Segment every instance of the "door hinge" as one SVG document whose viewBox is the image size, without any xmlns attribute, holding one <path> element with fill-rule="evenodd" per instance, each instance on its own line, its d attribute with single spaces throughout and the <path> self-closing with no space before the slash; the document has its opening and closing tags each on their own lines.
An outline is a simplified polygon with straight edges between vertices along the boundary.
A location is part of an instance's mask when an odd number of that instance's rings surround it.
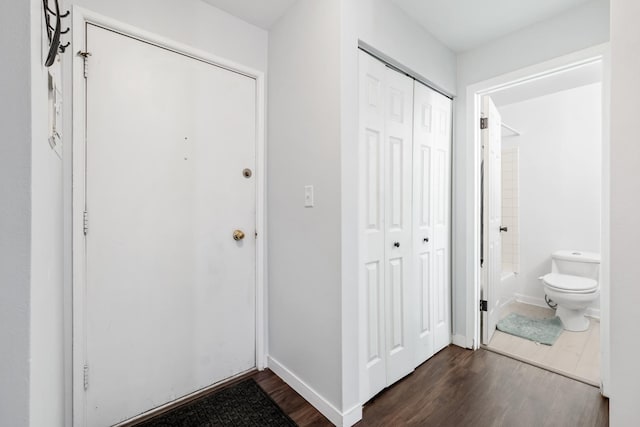
<svg viewBox="0 0 640 427">
<path fill-rule="evenodd" d="M 83 378 L 84 390 L 87 390 L 89 385 L 89 369 L 88 365 L 84 365 L 83 370 Z"/>
<path fill-rule="evenodd" d="M 85 236 L 87 235 L 88 231 L 88 212 L 85 210 L 83 213 L 83 232 Z"/>
<path fill-rule="evenodd" d="M 488 304 L 487 300 L 481 300 L 480 303 L 480 311 L 484 312 L 488 311 Z"/>
<path fill-rule="evenodd" d="M 481 118 L 480 121 L 480 129 L 487 129 L 488 127 L 488 118 Z"/>
<path fill-rule="evenodd" d="M 92 55 L 90 54 L 92 53 L 88 52 L 79 51 L 77 54 L 83 58 L 83 69 L 84 79 L 88 78 L 88 73 L 89 69 L 88 64 L 88 57 Z"/>
</svg>

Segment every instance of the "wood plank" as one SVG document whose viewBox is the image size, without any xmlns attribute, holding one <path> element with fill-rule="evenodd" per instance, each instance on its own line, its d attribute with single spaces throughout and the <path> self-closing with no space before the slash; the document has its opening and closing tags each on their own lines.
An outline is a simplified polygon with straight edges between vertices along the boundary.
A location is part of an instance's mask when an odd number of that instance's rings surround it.
<svg viewBox="0 0 640 427">
<path fill-rule="evenodd" d="M 362 427 L 395 426 L 471 426 L 475 427 L 494 426 L 542 427 L 546 426 L 581 427 L 600 427 L 609 425 L 609 400 L 601 396 L 597 388 L 486 350 L 471 351 L 450 345 L 420 366 L 410 375 L 377 395 L 364 406 L 363 419 L 355 426 Z M 256 381 L 283 410 L 300 426 L 328 427 L 332 425 L 326 418 L 269 369 L 251 375 Z"/>
<path fill-rule="evenodd" d="M 256 373 L 253 378 L 284 412 L 296 422 L 300 427 L 311 426 L 318 427 L 334 425 L 326 419 L 322 414 L 270 370 L 266 370 Z"/>
<path fill-rule="evenodd" d="M 363 419 L 356 426 L 360 427 L 379 426 L 520 426 L 608 426 L 608 399 L 602 397 L 596 388 L 510 358 L 484 350 L 472 351 L 450 346 L 416 369 L 414 373 L 374 397 L 364 408 Z M 299 426 L 331 426 L 330 422 L 273 373 L 267 370 L 255 375 L 256 380 Z"/>
</svg>

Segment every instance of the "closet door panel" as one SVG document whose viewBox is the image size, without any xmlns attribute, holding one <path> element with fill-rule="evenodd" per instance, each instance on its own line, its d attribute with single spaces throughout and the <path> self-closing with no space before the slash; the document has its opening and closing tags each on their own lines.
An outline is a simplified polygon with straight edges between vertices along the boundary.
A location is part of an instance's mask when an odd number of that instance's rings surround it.
<svg viewBox="0 0 640 427">
<path fill-rule="evenodd" d="M 419 297 L 418 302 L 419 306 L 418 308 L 420 319 L 420 327 L 419 331 L 420 343 L 427 348 L 418 347 L 417 351 L 424 351 L 428 354 L 432 354 L 431 343 L 432 329 L 433 331 L 432 311 L 430 305 L 432 297 L 430 292 L 431 286 L 432 264 L 432 255 L 428 250 L 416 257 L 418 258 L 417 266 L 416 283 L 418 290 Z M 417 364 L 422 363 L 418 360 Z"/>
<path fill-rule="evenodd" d="M 414 134 L 414 211 L 413 215 L 414 237 L 414 260 L 416 260 L 416 283 L 420 317 L 416 357 L 416 363 L 419 364 L 450 343 L 450 202 L 451 181 L 450 160 L 451 132 L 451 100 L 422 84 L 415 81 Z"/>
<path fill-rule="evenodd" d="M 433 145 L 434 153 L 432 166 L 434 170 L 433 177 L 433 228 L 432 232 L 435 257 L 434 282 L 433 287 L 435 295 L 434 308 L 434 352 L 438 351 L 451 343 L 450 307 L 451 271 L 450 255 L 451 249 L 451 163 L 452 103 L 450 99 L 432 90 L 425 87 L 431 94 L 433 101 L 433 127 L 434 131 Z"/>
<path fill-rule="evenodd" d="M 384 193 L 385 215 L 385 267 L 386 271 L 385 310 L 387 345 L 387 385 L 391 384 L 411 372 L 415 367 L 414 347 L 415 314 L 412 281 L 413 276 L 412 265 L 412 206 L 413 86 L 412 79 L 387 67 L 386 72 L 387 88 L 386 92 L 385 143 L 385 180 Z"/>
<path fill-rule="evenodd" d="M 434 240 L 433 231 L 434 227 L 433 190 L 434 173 L 433 166 L 434 138 L 433 120 L 434 102 L 431 92 L 423 85 L 415 83 L 413 166 L 414 170 L 413 195 L 413 246 L 416 274 L 415 288 L 418 295 L 419 330 L 417 334 L 416 357 L 416 365 L 419 365 L 434 354 L 434 307 L 435 295 L 433 291 L 434 285 Z"/>
<path fill-rule="evenodd" d="M 386 67 L 366 53 L 360 52 L 359 62 L 360 156 L 360 224 L 364 225 L 361 231 L 362 275 L 360 294 L 360 334 L 362 354 L 361 365 L 361 394 L 366 401 L 387 386 L 386 363 L 385 283 L 385 213 L 383 195 L 384 186 L 385 150 L 384 140 Z"/>
</svg>

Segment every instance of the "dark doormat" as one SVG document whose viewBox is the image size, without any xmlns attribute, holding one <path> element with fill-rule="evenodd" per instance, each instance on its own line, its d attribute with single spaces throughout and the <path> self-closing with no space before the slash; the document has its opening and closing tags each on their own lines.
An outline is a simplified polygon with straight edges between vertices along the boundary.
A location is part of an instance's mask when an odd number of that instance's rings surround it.
<svg viewBox="0 0 640 427">
<path fill-rule="evenodd" d="M 206 427 L 223 426 L 246 427 L 280 427 L 297 426 L 260 387 L 253 379 L 249 379 L 195 401 L 137 425 L 136 427 Z"/>
</svg>

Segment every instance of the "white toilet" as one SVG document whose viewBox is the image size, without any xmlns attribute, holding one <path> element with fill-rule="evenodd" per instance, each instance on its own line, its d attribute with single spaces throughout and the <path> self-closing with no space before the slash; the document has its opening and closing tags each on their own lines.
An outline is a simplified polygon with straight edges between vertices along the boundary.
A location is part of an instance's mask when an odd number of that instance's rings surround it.
<svg viewBox="0 0 640 427">
<path fill-rule="evenodd" d="M 600 255 L 596 253 L 566 250 L 553 252 L 551 273 L 541 277 L 547 297 L 557 304 L 556 314 L 562 321 L 565 330 L 578 332 L 587 330 L 589 326 L 589 321 L 585 316 L 586 308 L 593 302 L 599 298 L 600 291 L 599 284 L 599 277 Z"/>
</svg>

